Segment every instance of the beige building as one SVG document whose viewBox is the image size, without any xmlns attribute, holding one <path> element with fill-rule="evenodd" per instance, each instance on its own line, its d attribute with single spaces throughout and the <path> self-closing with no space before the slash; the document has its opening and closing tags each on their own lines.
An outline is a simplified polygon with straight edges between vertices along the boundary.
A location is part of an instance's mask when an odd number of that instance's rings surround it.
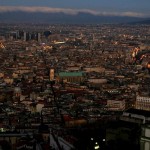
<svg viewBox="0 0 150 150">
<path fill-rule="evenodd" d="M 136 100 L 135 107 L 136 109 L 145 110 L 149 111 L 150 109 L 150 97 L 146 96 L 148 97 L 144 96 L 141 96 L 137 95 Z"/>
<path fill-rule="evenodd" d="M 113 111 L 121 111 L 125 110 L 125 100 L 107 100 L 107 109 Z"/>
<path fill-rule="evenodd" d="M 4 82 L 8 84 L 12 84 L 14 80 L 13 78 L 7 77 L 5 79 L 4 77 Z"/>
</svg>

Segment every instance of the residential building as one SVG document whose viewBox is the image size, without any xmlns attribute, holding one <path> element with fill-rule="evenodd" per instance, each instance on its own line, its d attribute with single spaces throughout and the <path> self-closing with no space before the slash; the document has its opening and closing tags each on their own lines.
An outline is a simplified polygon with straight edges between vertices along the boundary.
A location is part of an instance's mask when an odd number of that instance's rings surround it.
<svg viewBox="0 0 150 150">
<path fill-rule="evenodd" d="M 149 111 L 150 109 L 150 97 L 146 96 L 141 96 L 137 95 L 136 100 L 135 107 L 136 109 L 145 110 Z"/>
<path fill-rule="evenodd" d="M 125 100 L 107 100 L 107 109 L 113 111 L 121 111 L 125 110 Z"/>
</svg>

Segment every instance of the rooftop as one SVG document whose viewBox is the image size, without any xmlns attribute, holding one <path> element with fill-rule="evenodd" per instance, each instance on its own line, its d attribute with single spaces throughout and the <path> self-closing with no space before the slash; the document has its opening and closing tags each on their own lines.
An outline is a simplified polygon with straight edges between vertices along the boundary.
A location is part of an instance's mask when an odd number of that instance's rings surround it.
<svg viewBox="0 0 150 150">
<path fill-rule="evenodd" d="M 61 77 L 78 77 L 76 76 L 81 77 L 82 77 L 84 73 L 82 72 L 60 72 L 59 75 Z"/>
<path fill-rule="evenodd" d="M 150 111 L 141 110 L 135 109 L 129 109 L 125 112 L 130 113 L 140 115 L 142 115 L 146 117 L 150 117 Z"/>
</svg>

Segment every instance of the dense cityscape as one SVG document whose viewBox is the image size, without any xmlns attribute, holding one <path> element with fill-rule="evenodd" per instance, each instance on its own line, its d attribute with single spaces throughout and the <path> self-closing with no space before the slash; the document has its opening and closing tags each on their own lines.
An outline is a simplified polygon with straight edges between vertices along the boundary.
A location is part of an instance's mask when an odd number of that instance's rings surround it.
<svg viewBox="0 0 150 150">
<path fill-rule="evenodd" d="M 142 24 L 79 24 L 72 25 L 66 24 L 0 24 L 0 98 L 0 149 L 5 150 L 92 150 L 96 149 L 101 150 L 124 150 L 128 149 L 141 150 L 150 150 L 150 25 Z"/>
</svg>

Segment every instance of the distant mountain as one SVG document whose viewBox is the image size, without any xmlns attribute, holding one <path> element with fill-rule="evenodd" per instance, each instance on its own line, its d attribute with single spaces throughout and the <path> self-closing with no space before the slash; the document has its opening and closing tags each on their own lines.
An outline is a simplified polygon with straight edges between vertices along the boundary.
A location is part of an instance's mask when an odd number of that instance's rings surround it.
<svg viewBox="0 0 150 150">
<path fill-rule="evenodd" d="M 10 12 L 0 13 L 0 23 L 67 23 L 72 24 L 91 23 L 99 24 L 104 23 L 123 23 L 136 22 L 143 21 L 143 19 L 142 18 L 130 17 L 112 16 L 102 16 L 94 15 L 87 13 L 79 13 L 75 15 L 71 15 L 62 13 L 44 13 L 38 12 L 34 13 L 30 13 L 19 11 L 15 11 L 17 12 Z"/>
<path fill-rule="evenodd" d="M 137 22 L 133 22 L 133 24 L 150 24 L 150 19 L 146 19 L 146 20 L 139 21 Z"/>
</svg>

